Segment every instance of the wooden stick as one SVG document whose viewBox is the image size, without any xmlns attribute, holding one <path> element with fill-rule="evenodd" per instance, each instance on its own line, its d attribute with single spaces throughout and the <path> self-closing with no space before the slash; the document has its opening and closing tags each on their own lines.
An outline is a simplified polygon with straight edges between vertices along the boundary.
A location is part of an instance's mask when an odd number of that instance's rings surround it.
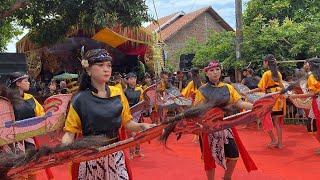
<svg viewBox="0 0 320 180">
<path fill-rule="evenodd" d="M 278 64 L 285 63 L 293 63 L 304 62 L 307 60 L 289 60 L 287 61 L 277 61 Z"/>
</svg>

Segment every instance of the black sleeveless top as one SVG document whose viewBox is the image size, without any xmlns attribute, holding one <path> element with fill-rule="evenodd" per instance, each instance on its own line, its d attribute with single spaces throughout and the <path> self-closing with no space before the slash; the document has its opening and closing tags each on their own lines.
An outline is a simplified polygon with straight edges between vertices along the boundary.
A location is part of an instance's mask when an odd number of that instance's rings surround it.
<svg viewBox="0 0 320 180">
<path fill-rule="evenodd" d="M 220 86 L 214 86 L 209 82 L 199 88 L 199 90 L 206 100 L 206 102 L 215 102 L 217 105 L 218 106 L 222 107 L 228 104 L 230 100 L 230 93 L 228 88 L 226 85 Z"/>
<path fill-rule="evenodd" d="M 135 88 L 132 88 L 128 86 L 125 90 L 124 93 L 128 101 L 130 107 L 131 107 L 136 104 L 140 101 L 141 91 L 139 90 L 136 91 Z"/>
<path fill-rule="evenodd" d="M 250 89 L 254 89 L 258 87 L 258 85 L 259 81 L 254 77 L 246 77 L 242 80 L 244 80 L 244 85 L 245 85 Z"/>
<path fill-rule="evenodd" d="M 33 98 L 29 98 L 31 99 L 23 100 L 19 103 L 13 106 L 15 118 L 16 122 L 17 121 L 29 118 L 36 117 L 35 112 L 34 110 L 36 106 L 35 102 Z"/>
<path fill-rule="evenodd" d="M 77 113 L 81 121 L 82 127 L 82 132 L 84 136 L 93 135 L 105 135 L 110 138 L 118 137 L 118 131 L 121 126 L 121 115 L 123 107 L 121 101 L 121 96 L 115 96 L 107 98 L 101 98 L 93 95 L 90 90 L 86 90 L 81 92 L 77 94 L 73 100 L 73 107 Z"/>
</svg>

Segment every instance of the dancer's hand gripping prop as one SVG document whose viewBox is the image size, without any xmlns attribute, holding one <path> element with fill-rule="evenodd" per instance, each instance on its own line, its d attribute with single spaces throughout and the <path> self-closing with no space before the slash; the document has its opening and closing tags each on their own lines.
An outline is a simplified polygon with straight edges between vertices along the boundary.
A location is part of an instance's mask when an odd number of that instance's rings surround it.
<svg viewBox="0 0 320 180">
<path fill-rule="evenodd" d="M 238 114 L 223 118 L 223 111 L 213 102 L 193 107 L 188 109 L 174 117 L 169 118 L 164 122 L 159 125 L 143 131 L 128 139 L 122 141 L 114 142 L 114 140 L 109 140 L 102 136 L 86 137 L 76 141 L 74 143 L 67 145 L 58 145 L 52 148 L 48 147 L 41 147 L 40 149 L 28 151 L 26 154 L 20 155 L 8 154 L 2 153 L 0 159 L 0 176 L 10 178 L 18 177 L 22 175 L 30 173 L 42 169 L 55 166 L 69 162 L 73 162 L 77 163 L 96 159 L 107 155 L 151 140 L 161 136 L 162 140 L 166 141 L 171 133 L 175 131 L 177 133 L 196 133 L 204 132 L 211 133 L 235 126 L 241 124 L 255 121 L 259 117 L 263 117 L 267 112 L 271 110 L 276 100 L 285 90 L 283 92 L 273 93 L 267 95 L 256 101 L 252 110 L 246 111 Z"/>
</svg>

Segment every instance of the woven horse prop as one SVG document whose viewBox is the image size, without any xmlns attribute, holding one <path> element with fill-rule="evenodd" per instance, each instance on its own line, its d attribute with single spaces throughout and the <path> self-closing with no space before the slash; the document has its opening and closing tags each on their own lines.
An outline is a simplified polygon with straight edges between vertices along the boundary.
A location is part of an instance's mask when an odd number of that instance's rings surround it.
<svg viewBox="0 0 320 180">
<path fill-rule="evenodd" d="M 154 107 L 156 107 L 156 109 L 161 108 L 173 109 L 177 107 L 187 107 L 192 105 L 192 100 L 186 98 L 182 96 L 178 89 L 174 88 L 171 88 L 165 91 L 165 95 L 164 96 L 160 95 L 157 91 L 157 84 L 153 84 L 144 90 L 143 94 L 144 100 L 138 103 L 130 108 L 132 114 L 138 113 L 142 111 L 147 111 Z"/>
<path fill-rule="evenodd" d="M 168 115 L 171 116 L 174 114 L 177 114 L 183 111 L 183 109 L 190 107 L 192 104 L 192 100 L 182 96 L 178 88 L 171 86 L 171 87 L 162 91 L 158 91 L 156 94 L 156 98 L 155 105 L 157 108 L 157 113 L 159 122 L 165 121 Z M 169 112 L 171 115 L 168 114 Z"/>
<path fill-rule="evenodd" d="M 34 137 L 46 134 L 54 131 L 61 130 L 64 124 L 65 120 L 65 116 L 68 106 L 68 104 L 71 98 L 71 94 L 63 94 L 59 95 L 55 95 L 48 98 L 44 103 L 44 107 L 46 114 L 40 117 L 35 117 L 17 121 L 15 121 L 12 105 L 6 98 L 0 97 L 0 146 L 2 146 Z"/>
<path fill-rule="evenodd" d="M 293 98 L 289 97 L 289 100 L 298 108 L 299 108 L 307 110 L 311 109 L 312 105 L 312 99 L 311 97 L 307 98 Z M 306 79 L 304 79 L 302 78 L 299 83 L 293 90 L 288 92 L 288 94 L 303 94 L 303 91 L 306 91 Z M 288 87 L 289 85 L 288 83 L 284 81 L 284 83 L 283 81 L 284 87 Z"/>
<path fill-rule="evenodd" d="M 174 117 L 170 117 L 164 122 L 152 128 L 143 131 L 128 139 L 113 143 L 100 136 L 96 137 L 88 137 L 78 140 L 67 146 L 59 145 L 53 148 L 43 147 L 37 150 L 30 151 L 23 155 L 13 155 L 3 154 L 0 158 L 0 176 L 5 177 L 13 178 L 36 171 L 41 169 L 59 165 L 68 162 L 74 162 L 76 163 L 90 160 L 105 156 L 114 152 L 128 148 L 151 140 L 158 137 L 162 134 L 163 139 L 167 138 L 170 133 L 168 129 L 174 130 L 178 133 L 196 133 L 205 132 L 210 133 L 222 130 L 240 124 L 250 122 L 270 111 L 279 93 L 273 93 L 275 94 L 270 94 L 260 99 L 255 102 L 253 110 L 248 111 L 224 118 L 223 117 L 223 112 L 220 108 L 216 108 L 215 105 L 210 103 L 193 107 Z M 163 129 L 166 129 L 163 135 Z"/>
<path fill-rule="evenodd" d="M 40 117 L 35 117 L 17 121 L 15 121 L 14 112 L 11 104 L 9 100 L 3 97 L 0 97 L 0 147 L 2 146 L 34 137 L 47 134 L 51 132 L 62 130 L 63 126 L 64 126 L 66 113 L 72 94 L 60 94 L 52 96 L 45 100 L 44 107 L 46 114 Z M 152 94 L 155 90 L 155 86 L 151 86 L 147 88 L 144 94 L 144 101 L 131 108 L 131 112 L 141 111 L 145 109 L 149 106 L 151 101 L 153 101 L 149 98 L 154 96 Z"/>
<path fill-rule="evenodd" d="M 305 109 L 307 110 L 311 108 L 312 101 L 311 98 L 289 98 L 291 97 L 287 98 L 298 108 Z M 293 89 L 287 92 L 289 94 L 302 94 L 304 89 L 306 88 L 306 82 L 305 78 L 301 78 L 294 84 L 296 84 Z M 246 95 L 247 100 L 252 103 L 254 102 L 265 94 L 265 93 L 260 92 L 256 92 L 251 94 Z M 248 87 L 240 83 L 234 83 L 232 84 L 239 93 L 246 92 L 250 90 Z M 286 88 L 289 86 L 289 83 L 285 81 L 283 81 L 283 85 L 285 89 Z"/>
<path fill-rule="evenodd" d="M 20 141 L 24 140 L 28 138 L 33 138 L 37 149 L 40 145 L 36 136 L 47 134 L 51 132 L 55 132 L 61 129 L 64 124 L 66 111 L 71 98 L 71 94 L 67 95 L 57 95 L 49 97 L 44 103 L 44 106 L 46 114 L 41 117 L 35 117 L 17 121 L 15 121 L 15 118 L 12 105 L 6 98 L 0 97 L 0 108 L 1 106 L 0 115 L 0 148 L 5 152 L 14 152 L 17 150 L 12 148 L 8 145 L 13 143 L 14 148 L 16 146 L 16 142 L 18 143 L 17 145 L 25 151 L 23 147 L 18 145 Z M 50 169 L 47 168 L 45 169 L 48 180 L 54 178 Z"/>
<path fill-rule="evenodd" d="M 155 84 L 146 88 L 143 93 L 143 100 L 138 103 L 130 108 L 131 113 L 134 113 L 143 111 L 148 109 L 155 104 L 156 100 L 156 86 Z"/>
<path fill-rule="evenodd" d="M 251 94 L 246 95 L 246 98 L 249 102 L 253 103 L 260 98 L 266 94 L 261 92 L 260 92 L 256 92 Z M 248 92 L 250 90 L 247 86 L 240 83 L 233 83 L 232 86 L 236 89 L 238 93 Z"/>
<path fill-rule="evenodd" d="M 159 105 L 166 107 L 175 106 L 191 106 L 192 104 L 192 100 L 186 98 L 182 96 L 179 90 L 175 87 L 168 88 L 170 89 L 165 90 L 165 95 L 162 97 L 158 98 Z"/>
</svg>

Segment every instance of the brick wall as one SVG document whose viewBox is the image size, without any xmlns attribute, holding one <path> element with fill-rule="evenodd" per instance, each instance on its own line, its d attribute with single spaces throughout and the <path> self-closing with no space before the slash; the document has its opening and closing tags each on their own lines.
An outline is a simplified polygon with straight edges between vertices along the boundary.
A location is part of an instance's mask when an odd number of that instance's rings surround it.
<svg viewBox="0 0 320 180">
<path fill-rule="evenodd" d="M 209 32 L 207 31 L 215 30 L 216 32 L 220 32 L 224 30 L 209 13 L 206 12 L 201 15 L 191 22 L 184 27 L 164 42 L 167 44 L 167 51 L 168 49 L 167 55 L 169 63 L 173 65 L 176 70 L 178 70 L 179 66 L 179 56 L 174 56 L 176 52 L 185 47 L 185 44 L 188 39 L 193 37 L 197 39 L 198 41 L 203 42 L 208 38 Z"/>
</svg>

